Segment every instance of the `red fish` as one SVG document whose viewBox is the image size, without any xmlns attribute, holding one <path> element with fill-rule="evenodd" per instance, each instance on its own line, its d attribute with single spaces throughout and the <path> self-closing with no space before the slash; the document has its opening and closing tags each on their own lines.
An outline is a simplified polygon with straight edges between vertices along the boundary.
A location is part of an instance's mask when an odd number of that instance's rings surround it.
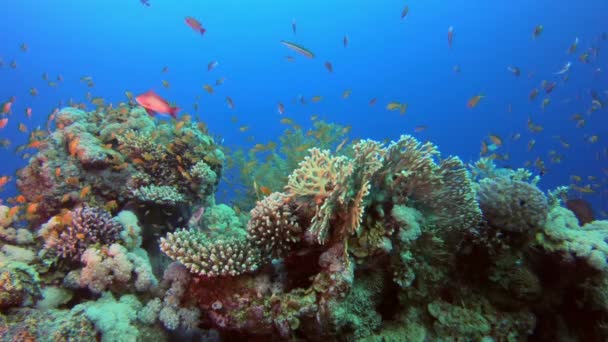
<svg viewBox="0 0 608 342">
<path fill-rule="evenodd" d="M 176 119 L 178 113 L 180 109 L 177 107 L 171 107 L 168 102 L 161 97 L 153 91 L 149 89 L 149 91 L 140 95 L 135 98 L 137 103 L 143 107 L 150 116 L 154 116 L 156 113 L 167 114 Z"/>
<path fill-rule="evenodd" d="M 1 109 L 1 113 L 3 114 L 7 114 L 11 113 L 12 103 L 13 105 L 13 100 L 11 99 L 3 104 Z"/>
<path fill-rule="evenodd" d="M 189 26 L 194 30 L 198 32 L 202 35 L 206 32 L 206 30 L 198 20 L 192 17 L 188 16 L 185 19 L 186 24 Z"/>
<path fill-rule="evenodd" d="M 467 103 L 467 107 L 469 108 L 473 108 L 477 106 L 480 101 L 484 96 L 482 93 L 471 98 Z"/>
</svg>

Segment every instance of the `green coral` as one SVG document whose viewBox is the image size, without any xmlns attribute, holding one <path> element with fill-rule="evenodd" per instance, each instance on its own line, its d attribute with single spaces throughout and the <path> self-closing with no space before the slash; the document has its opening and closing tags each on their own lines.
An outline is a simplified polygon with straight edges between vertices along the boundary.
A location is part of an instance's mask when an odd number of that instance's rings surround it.
<svg viewBox="0 0 608 342">
<path fill-rule="evenodd" d="M 134 342 L 138 341 L 139 331 L 137 327 L 134 323 L 137 318 L 137 311 L 141 309 L 142 305 L 136 297 L 132 295 L 124 295 L 117 302 L 109 292 L 105 292 L 101 298 L 94 302 L 88 302 L 75 306 L 71 311 L 82 314 L 94 323 L 95 327 L 101 334 L 101 342 L 112 342 L 117 341 Z"/>
<path fill-rule="evenodd" d="M 235 276 L 254 271 L 262 264 L 262 256 L 259 250 L 248 241 L 234 236 L 226 236 L 209 238 L 202 232 L 194 230 L 178 230 L 170 234 L 160 240 L 160 248 L 165 254 L 174 260 L 178 261 L 188 268 L 192 273 L 210 277 Z"/>
<path fill-rule="evenodd" d="M 371 335 L 381 327 L 382 319 L 381 315 L 376 311 L 376 307 L 379 305 L 382 298 L 383 282 L 383 274 L 378 272 L 368 274 L 356 275 L 354 284 L 350 291 L 345 298 L 332 307 L 331 314 L 335 328 L 339 335 L 350 340 L 357 340 Z"/>
<path fill-rule="evenodd" d="M 164 186 L 151 185 L 147 186 L 143 186 L 133 191 L 133 196 L 142 202 L 145 202 L 163 205 L 170 205 L 172 206 L 177 204 L 186 202 L 186 197 L 178 191 L 178 189 L 172 186 Z"/>
<path fill-rule="evenodd" d="M 33 267 L 21 262 L 9 261 L 0 261 L 0 309 L 6 309 L 11 307 L 26 306 L 30 306 L 34 304 L 37 299 L 41 298 L 40 280 L 38 273 Z"/>
</svg>

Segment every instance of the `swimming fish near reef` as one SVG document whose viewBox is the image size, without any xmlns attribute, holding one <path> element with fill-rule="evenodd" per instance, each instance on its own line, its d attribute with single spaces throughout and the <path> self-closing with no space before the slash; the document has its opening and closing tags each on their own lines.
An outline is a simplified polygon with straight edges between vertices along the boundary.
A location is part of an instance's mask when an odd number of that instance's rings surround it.
<svg viewBox="0 0 608 342">
<path fill-rule="evenodd" d="M 533 33 L 533 39 L 535 39 L 539 37 L 542 33 L 544 29 L 543 25 L 537 25 L 534 30 Z"/>
<path fill-rule="evenodd" d="M 181 110 L 177 107 L 171 107 L 168 102 L 161 97 L 153 91 L 149 89 L 149 91 L 140 95 L 135 98 L 138 104 L 145 108 L 146 112 L 151 116 L 153 116 L 157 113 L 162 114 L 167 114 L 174 118 L 177 118 L 177 113 Z"/>
<path fill-rule="evenodd" d="M 578 46 L 579 40 L 579 39 L 577 36 L 574 41 L 570 46 L 567 51 L 569 54 L 573 54 L 576 50 Z"/>
<path fill-rule="evenodd" d="M 473 97 L 467 102 L 467 106 L 468 108 L 472 108 L 476 107 L 484 96 L 483 94 L 480 94 Z"/>
<path fill-rule="evenodd" d="M 449 26 L 447 34 L 447 36 L 449 48 L 452 48 L 452 44 L 453 40 L 454 30 L 453 26 Z"/>
<path fill-rule="evenodd" d="M 198 20 L 192 17 L 188 16 L 185 19 L 186 24 L 194 30 L 198 32 L 202 35 L 206 32 L 206 30 Z"/>
<path fill-rule="evenodd" d="M 314 53 L 308 49 L 302 46 L 295 43 L 283 40 L 279 41 L 287 47 L 300 54 L 308 58 L 314 58 Z"/>
<path fill-rule="evenodd" d="M 567 62 L 560 70 L 553 74 L 557 75 L 561 75 L 569 71 L 569 70 L 571 66 L 571 62 Z"/>
<path fill-rule="evenodd" d="M 401 19 L 403 19 L 408 15 L 409 11 L 409 7 L 407 4 L 403 9 L 401 13 Z"/>
<path fill-rule="evenodd" d="M 515 66 L 508 66 L 507 69 L 509 71 L 515 76 L 517 77 L 520 76 L 520 72 L 521 73 L 519 68 Z"/>
</svg>

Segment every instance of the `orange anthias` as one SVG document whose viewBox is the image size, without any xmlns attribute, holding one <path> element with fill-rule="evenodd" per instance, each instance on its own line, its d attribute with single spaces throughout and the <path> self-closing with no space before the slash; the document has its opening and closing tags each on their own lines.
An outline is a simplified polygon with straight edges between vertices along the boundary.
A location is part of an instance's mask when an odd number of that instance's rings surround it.
<svg viewBox="0 0 608 342">
<path fill-rule="evenodd" d="M 479 102 L 484 96 L 482 93 L 471 98 L 467 103 L 467 107 L 469 108 L 473 108 L 477 106 Z"/>
<path fill-rule="evenodd" d="M 167 114 L 174 118 L 177 118 L 177 113 L 181 110 L 177 107 L 171 107 L 167 101 L 151 90 L 147 92 L 140 95 L 135 98 L 138 104 L 145 108 L 146 112 L 151 116 L 153 116 L 157 113 L 162 114 Z"/>
<path fill-rule="evenodd" d="M 185 18 L 185 20 L 186 24 L 192 28 L 194 30 L 198 32 L 202 35 L 206 32 L 206 30 L 198 20 L 192 17 L 189 16 Z"/>
</svg>

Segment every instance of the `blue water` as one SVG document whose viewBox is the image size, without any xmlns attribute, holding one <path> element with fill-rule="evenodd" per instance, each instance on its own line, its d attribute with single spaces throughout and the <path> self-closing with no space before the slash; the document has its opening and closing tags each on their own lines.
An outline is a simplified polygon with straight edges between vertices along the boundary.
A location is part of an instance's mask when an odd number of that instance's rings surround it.
<svg viewBox="0 0 608 342">
<path fill-rule="evenodd" d="M 352 137 L 394 139 L 422 124 L 429 128 L 416 136 L 437 143 L 444 155 L 456 154 L 468 162 L 478 159 L 481 140 L 491 133 L 502 136 L 506 144 L 498 152 L 511 154 L 511 160 L 501 164 L 521 168 L 526 161 L 542 157 L 548 170 L 540 184 L 545 190 L 569 183 L 569 175 L 596 176 L 601 187 L 593 194 L 582 197 L 593 202 L 597 212 L 608 209 L 606 186 L 608 159 L 605 153 L 608 117 L 606 107 L 586 116 L 591 104 L 590 89 L 594 89 L 608 103 L 608 42 L 599 38 L 607 29 L 608 2 L 604 0 L 570 1 L 411 1 L 235 1 L 151 0 L 148 8 L 136 0 L 74 1 L 11 0 L 3 2 L 0 24 L 0 57 L 5 64 L 0 70 L 0 101 L 16 96 L 9 124 L 0 134 L 0 139 L 8 138 L 13 142 L 9 150 L 0 150 L 0 175 L 12 174 L 25 163 L 13 150 L 28 138 L 16 129 L 19 121 L 31 128 L 45 125 L 48 114 L 62 101 L 84 102 L 87 92 L 115 103 L 126 100 L 124 92 L 140 93 L 151 89 L 208 123 L 212 133 L 222 136 L 228 146 L 250 146 L 249 136 L 262 143 L 275 140 L 285 127 L 279 123 L 278 101 L 286 105 L 285 116 L 307 126 L 313 113 L 328 121 L 352 126 Z M 551 103 L 543 112 L 539 106 L 545 96 L 542 91 L 534 102 L 528 101 L 528 93 L 545 79 L 559 83 L 550 95 Z M 294 41 L 314 51 L 314 60 L 295 54 L 279 43 L 280 39 Z M 199 19 L 207 31 L 202 37 L 184 23 L 185 15 Z M 390 100 L 409 103 L 406 116 L 384 109 Z M 591 64 L 579 63 L 578 56 L 591 47 L 599 47 L 599 57 L 590 57 Z M 573 62 L 568 83 L 553 74 L 568 61 Z M 48 86 L 41 76 L 45 71 L 53 81 L 59 74 L 65 79 L 55 89 Z M 584 115 L 588 125 L 577 129 L 570 117 L 576 112 Z M 475 109 L 466 108 L 467 100 L 482 92 L 485 96 Z M 529 117 L 545 131 L 534 134 L 525 129 Z M 562 164 L 548 161 L 550 149 L 564 155 Z M 448 48 L 447 27 L 454 26 L 454 48 Z M 565 52 L 577 36 L 581 42 L 573 56 Z M 535 25 L 543 24 L 545 30 L 538 39 L 531 39 Z M 90 89 L 78 79 L 91 75 L 96 86 Z M 506 69 L 510 64 L 521 68 L 521 77 L 516 77 Z M 14 182 L 10 183 L 1 196 L 15 195 Z M 203 84 L 213 84 L 216 93 L 210 95 L 202 89 Z M 568 150 L 560 146 L 557 134 L 572 144 Z M 400 14 L 406 2 L 409 6 L 409 15 L 401 21 Z M 225 98 L 230 95 L 236 106 L 232 111 L 226 106 Z M 215 59 L 220 66 L 208 73 L 206 66 Z M 590 145 L 587 136 L 599 134 L 599 142 Z M 33 117 L 28 121 L 24 113 L 27 106 L 33 108 Z M 330 60 L 335 71 L 330 74 L 322 64 Z M 309 102 L 313 95 L 324 96 L 319 104 Z M 536 147 L 528 153 L 528 140 L 536 139 Z M 521 139 L 515 143 L 508 138 L 515 133 L 521 133 Z M 345 89 L 353 89 L 349 99 L 341 98 Z M 35 98 L 28 94 L 33 86 L 40 92 Z M 343 35 L 349 36 L 349 46 L 342 47 Z M 216 79 L 225 77 L 225 84 L 215 87 Z M 305 106 L 298 102 L 299 94 L 309 101 Z M 247 133 L 238 131 L 243 124 L 251 127 Z M 379 101 L 372 108 L 368 103 L 374 96 Z M 291 23 L 297 21 L 297 35 L 292 32 Z M 25 53 L 19 49 L 23 42 L 30 48 Z M 170 88 L 163 88 L 161 80 L 170 81 Z M 287 54 L 295 57 L 295 63 L 286 61 Z M 459 74 L 452 70 L 456 64 L 463 69 Z M 199 112 L 192 110 L 198 96 Z M 7 66 L 14 59 L 17 69 Z"/>
</svg>

